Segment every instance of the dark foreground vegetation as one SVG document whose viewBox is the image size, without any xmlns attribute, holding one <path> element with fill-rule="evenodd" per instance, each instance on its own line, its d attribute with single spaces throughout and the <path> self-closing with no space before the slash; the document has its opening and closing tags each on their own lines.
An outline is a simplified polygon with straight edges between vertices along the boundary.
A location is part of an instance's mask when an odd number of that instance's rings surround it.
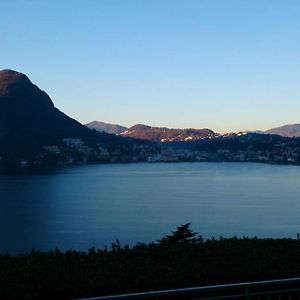
<svg viewBox="0 0 300 300">
<path fill-rule="evenodd" d="M 224 238 L 204 240 L 189 229 L 189 223 L 179 227 L 175 232 L 155 243 L 147 244 L 139 244 L 131 248 L 127 246 L 122 246 L 117 242 L 113 244 L 110 250 L 97 250 L 93 248 L 86 252 L 69 251 L 63 252 L 57 250 L 47 253 L 33 251 L 29 254 L 16 256 L 12 256 L 5 254 L 0 255 L 0 299 L 68 299 L 82 297 L 130 292 L 205 285 L 223 283 L 293 277 L 300 276 L 300 240 L 294 239 Z"/>
</svg>

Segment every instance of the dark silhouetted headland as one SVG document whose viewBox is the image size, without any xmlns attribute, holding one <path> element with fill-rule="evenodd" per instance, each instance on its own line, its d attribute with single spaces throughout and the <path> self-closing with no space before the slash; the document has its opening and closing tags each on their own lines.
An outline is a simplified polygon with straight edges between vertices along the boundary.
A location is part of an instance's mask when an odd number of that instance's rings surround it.
<svg viewBox="0 0 300 300">
<path fill-rule="evenodd" d="M 147 143 L 143 142 L 126 139 L 112 135 L 91 130 L 65 114 L 56 108 L 48 95 L 38 87 L 32 83 L 26 75 L 12 70 L 2 70 L 0 73 L 0 163 L 12 163 L 24 165 L 31 164 L 38 164 L 47 162 L 54 163 L 66 163 L 95 161 L 134 161 L 147 158 Z M 139 153 L 144 152 L 142 157 Z"/>
</svg>

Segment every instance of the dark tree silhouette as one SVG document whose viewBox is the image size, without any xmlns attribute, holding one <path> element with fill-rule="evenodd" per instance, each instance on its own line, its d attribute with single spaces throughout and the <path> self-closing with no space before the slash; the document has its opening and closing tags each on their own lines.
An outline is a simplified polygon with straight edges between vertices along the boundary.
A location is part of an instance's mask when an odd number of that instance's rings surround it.
<svg viewBox="0 0 300 300">
<path fill-rule="evenodd" d="M 192 231 L 190 228 L 191 223 L 187 223 L 177 227 L 177 231 L 172 232 L 172 234 L 167 236 L 163 238 L 158 241 L 160 244 L 168 244 L 187 243 L 191 243 L 202 242 L 203 240 L 201 236 L 198 236 L 198 233 Z"/>
</svg>

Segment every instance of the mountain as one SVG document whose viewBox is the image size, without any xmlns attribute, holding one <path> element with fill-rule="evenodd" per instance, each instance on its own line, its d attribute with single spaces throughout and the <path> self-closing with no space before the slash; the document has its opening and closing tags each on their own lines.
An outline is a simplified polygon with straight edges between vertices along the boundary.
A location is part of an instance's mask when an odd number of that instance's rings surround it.
<svg viewBox="0 0 300 300">
<path fill-rule="evenodd" d="M 48 95 L 38 87 L 32 83 L 26 75 L 12 70 L 2 70 L 0 73 L 0 163 L 4 161 L 11 161 L 15 162 L 26 159 L 26 161 L 44 161 L 48 159 L 52 160 L 65 162 L 93 160 L 106 160 L 119 161 L 123 159 L 130 160 L 134 152 L 136 142 L 132 140 L 126 139 L 113 135 L 98 132 L 90 129 L 71 118 L 56 108 Z M 127 155 L 125 159 L 121 156 Z"/>
<path fill-rule="evenodd" d="M 99 121 L 92 121 L 92 122 L 85 124 L 85 126 L 91 129 L 94 129 L 100 132 L 104 132 L 112 134 L 118 134 L 127 129 L 127 127 L 115 124 L 111 124 Z"/>
<path fill-rule="evenodd" d="M 265 132 L 269 134 L 274 134 L 282 136 L 291 137 L 300 137 L 300 124 L 288 124 L 290 125 L 286 125 L 270 129 Z"/>
<path fill-rule="evenodd" d="M 63 139 L 68 138 L 73 138 L 82 139 L 87 142 L 95 142 L 101 138 L 81 124 L 60 111 L 56 108 L 48 95 L 30 81 L 26 75 L 12 70 L 2 70 L 0 73 L 0 155 L 4 157 L 25 157 L 34 156 L 42 152 L 43 146 L 61 144 Z"/>
<path fill-rule="evenodd" d="M 120 133 L 119 135 L 124 137 L 128 137 L 156 142 L 167 142 L 184 141 L 188 141 L 199 140 L 199 139 L 215 137 L 216 134 L 210 129 L 173 129 L 162 127 L 153 127 L 141 124 L 137 124 Z"/>
<path fill-rule="evenodd" d="M 85 137 L 91 137 L 94 135 L 78 122 L 72 119 L 57 109 L 52 102 L 49 96 L 30 81 L 26 75 L 10 70 L 2 70 L 0 73 L 0 142 L 13 138 L 16 136 L 23 139 L 30 139 L 35 138 L 35 142 L 41 142 L 46 140 L 51 142 L 61 138 L 68 137 L 78 138 Z"/>
</svg>

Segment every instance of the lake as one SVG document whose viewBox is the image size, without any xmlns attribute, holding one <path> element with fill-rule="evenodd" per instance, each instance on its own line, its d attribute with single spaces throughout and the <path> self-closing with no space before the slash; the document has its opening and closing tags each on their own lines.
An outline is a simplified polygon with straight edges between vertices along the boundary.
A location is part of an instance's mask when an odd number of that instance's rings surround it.
<svg viewBox="0 0 300 300">
<path fill-rule="evenodd" d="M 180 224 L 191 222 L 193 230 L 201 233 L 204 238 L 226 236 L 295 237 L 300 230 L 300 167 L 249 163 L 138 163 L 134 164 L 110 164 L 77 166 L 61 169 L 47 174 L 26 176 L 0 176 L 0 250 L 15 254 L 29 251 L 33 248 L 41 250 L 62 249 L 86 250 L 93 246 L 100 248 L 108 246 L 118 238 L 122 244 L 128 243 L 132 245 L 138 242 L 156 241 L 173 230 Z"/>
</svg>

